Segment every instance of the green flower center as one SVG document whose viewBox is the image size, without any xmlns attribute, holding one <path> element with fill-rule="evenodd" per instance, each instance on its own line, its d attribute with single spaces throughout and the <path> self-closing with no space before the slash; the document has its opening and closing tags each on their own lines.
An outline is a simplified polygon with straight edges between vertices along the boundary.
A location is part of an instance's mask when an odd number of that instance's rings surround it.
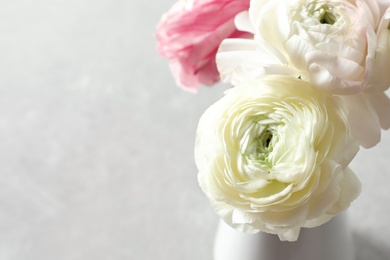
<svg viewBox="0 0 390 260">
<path fill-rule="evenodd" d="M 257 165 L 262 168 L 263 167 L 267 167 L 269 170 L 273 167 L 269 159 L 269 155 L 273 150 L 274 144 L 277 140 L 277 138 L 274 134 L 270 125 L 263 125 L 259 122 L 253 126 L 251 133 L 251 137 L 247 147 L 245 149 L 244 156 L 253 163 Z"/>
<path fill-rule="evenodd" d="M 322 7 L 321 7 L 319 11 L 320 17 L 319 21 L 320 21 L 321 24 L 328 24 L 333 25 L 336 21 L 336 17 L 330 9 L 329 7 L 324 6 Z"/>
<path fill-rule="evenodd" d="M 333 25 L 337 20 L 337 18 L 332 9 L 332 8 L 326 5 L 317 6 L 314 1 L 312 6 L 311 4 L 308 8 L 309 9 L 309 13 L 313 16 L 322 24 L 326 24 Z"/>
<path fill-rule="evenodd" d="M 270 145 L 273 135 L 271 131 L 268 130 L 270 129 L 265 129 L 258 137 L 253 140 L 256 142 L 256 151 L 260 158 L 261 157 L 264 155 L 268 155 L 268 154 L 270 151 Z"/>
</svg>

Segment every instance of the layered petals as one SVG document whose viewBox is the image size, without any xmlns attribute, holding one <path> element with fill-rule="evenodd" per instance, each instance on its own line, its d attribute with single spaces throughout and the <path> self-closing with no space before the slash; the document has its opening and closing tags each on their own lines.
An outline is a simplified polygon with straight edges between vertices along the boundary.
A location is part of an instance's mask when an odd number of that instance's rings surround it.
<svg viewBox="0 0 390 260">
<path fill-rule="evenodd" d="M 238 31 L 234 25 L 234 19 L 235 15 L 249 7 L 249 0 L 181 0 L 174 5 L 162 18 L 157 27 L 158 50 L 161 55 L 169 59 L 171 63 L 171 70 L 175 78 L 178 85 L 190 91 L 194 92 L 202 85 L 210 86 L 218 82 L 220 78 L 215 62 L 215 55 L 221 41 L 227 38 L 237 38 L 249 36 L 248 34 Z"/>
<path fill-rule="evenodd" d="M 351 1 L 329 0 L 277 0 L 273 1 L 257 0 L 252 0 L 249 11 L 249 19 L 252 25 L 245 27 L 253 30 L 256 48 L 251 48 L 258 70 L 265 74 L 275 73 L 263 69 L 270 67 L 287 67 L 283 70 L 277 70 L 277 74 L 285 74 L 298 76 L 312 83 L 318 87 L 336 94 L 345 95 L 355 94 L 367 88 L 381 88 L 370 81 L 375 68 L 390 67 L 390 61 L 384 57 L 379 57 L 378 53 L 384 52 L 385 36 L 377 35 L 377 28 L 380 18 L 380 12 L 378 4 L 375 0 L 355 0 Z M 228 53 L 223 51 L 225 43 L 221 45 L 221 54 L 218 52 L 217 63 L 223 80 L 235 82 L 243 80 L 227 73 L 249 66 L 244 63 L 251 63 L 250 70 L 254 68 L 253 61 L 244 60 L 239 64 L 230 65 L 229 71 L 224 70 L 229 62 L 227 55 L 236 60 L 233 55 L 234 48 Z M 244 43 L 237 40 L 235 48 L 242 50 Z M 383 35 L 388 32 L 380 30 Z M 236 57 L 241 54 L 235 52 Z"/>
<path fill-rule="evenodd" d="M 273 1 L 259 0 L 252 0 L 249 12 L 242 12 L 236 19 L 236 23 L 241 28 L 254 34 L 253 39 L 227 39 L 222 42 L 217 54 L 217 66 L 223 81 L 236 85 L 267 75 L 288 75 L 303 79 L 317 87 L 340 97 L 344 102 L 354 137 L 358 140 L 361 146 L 368 148 L 375 146 L 381 140 L 381 130 L 389 128 L 388 124 L 390 111 L 389 100 L 385 93 L 390 85 L 390 2 L 386 0 L 380 2 L 380 10 L 377 2 L 373 0 L 356 0 L 350 1 L 328 0 L 317 1 L 313 0 L 300 1 L 296 0 L 277 0 Z"/>
<path fill-rule="evenodd" d="M 321 90 L 302 80 L 289 76 L 270 76 L 241 84 L 228 91 L 224 97 L 209 108 L 200 119 L 197 131 L 195 150 L 195 160 L 199 171 L 198 178 L 200 185 L 217 213 L 226 223 L 235 228 L 250 233 L 261 231 L 279 235 L 280 239 L 292 241 L 297 239 L 300 228 L 318 226 L 329 220 L 334 215 L 347 208 L 360 192 L 360 184 L 348 165 L 360 148 L 351 133 L 348 122 L 348 116 L 341 99 Z"/>
</svg>

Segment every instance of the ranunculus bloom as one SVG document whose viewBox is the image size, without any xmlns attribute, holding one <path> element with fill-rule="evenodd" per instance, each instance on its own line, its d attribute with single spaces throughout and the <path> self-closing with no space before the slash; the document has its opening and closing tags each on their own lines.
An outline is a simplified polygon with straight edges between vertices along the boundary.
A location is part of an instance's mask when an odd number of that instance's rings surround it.
<svg viewBox="0 0 390 260">
<path fill-rule="evenodd" d="M 377 1 L 365 0 L 342 1 L 330 0 L 317 1 L 277 0 L 269 1 L 251 0 L 250 15 L 246 12 L 240 13 L 236 18 L 236 26 L 242 30 L 254 33 L 254 39 L 227 39 L 223 41 L 217 55 L 217 63 L 223 81 L 231 83 L 235 85 L 265 74 L 280 74 L 293 75 L 309 81 L 318 87 L 333 93 L 342 94 L 348 111 L 348 115 L 353 135 L 363 147 L 368 148 L 375 146 L 381 140 L 381 129 L 388 129 L 390 125 L 390 101 L 384 92 L 390 85 L 390 39 L 389 19 L 390 11 L 385 11 L 390 5 L 390 1 L 381 1 L 379 11 Z M 384 13 L 378 26 L 379 12 Z"/>
<path fill-rule="evenodd" d="M 223 78 L 228 81 L 241 81 L 232 74 L 243 70 L 252 75 L 263 74 L 287 74 L 298 76 L 321 88 L 336 94 L 355 94 L 366 88 L 377 87 L 372 85 L 370 81 L 372 72 L 379 67 L 390 68 L 390 60 L 376 57 L 378 37 L 376 29 L 380 20 L 380 10 L 376 0 L 351 0 L 347 1 L 335 0 L 309 0 L 305 1 L 297 0 L 251 0 L 249 12 L 249 18 L 238 20 L 238 26 L 253 32 L 255 37 L 254 41 L 228 41 L 224 42 L 218 55 L 218 67 Z M 376 77 L 387 77 L 382 74 Z"/>
<path fill-rule="evenodd" d="M 302 80 L 289 76 L 270 76 L 229 89 L 225 96 L 209 108 L 202 116 L 198 125 L 195 148 L 195 160 L 199 171 L 198 178 L 201 187 L 219 216 L 228 224 L 237 229 L 248 232 L 262 231 L 279 235 L 280 239 L 292 241 L 297 239 L 301 227 L 313 227 L 323 224 L 333 216 L 346 209 L 360 192 L 360 182 L 348 166 L 358 150 L 358 145 L 352 138 L 342 103 L 339 98 L 317 88 Z"/>
<path fill-rule="evenodd" d="M 219 45 L 224 38 L 233 38 L 244 37 L 249 34 L 237 30 L 234 25 L 234 18 L 236 14 L 249 8 L 249 0 L 181 0 L 175 4 L 169 12 L 164 15 L 158 25 L 157 30 L 158 49 L 159 53 L 170 60 L 171 69 L 178 85 L 190 91 L 196 91 L 200 85 L 212 85 L 216 83 L 220 80 L 219 73 L 216 67 L 215 60 L 215 55 Z"/>
</svg>

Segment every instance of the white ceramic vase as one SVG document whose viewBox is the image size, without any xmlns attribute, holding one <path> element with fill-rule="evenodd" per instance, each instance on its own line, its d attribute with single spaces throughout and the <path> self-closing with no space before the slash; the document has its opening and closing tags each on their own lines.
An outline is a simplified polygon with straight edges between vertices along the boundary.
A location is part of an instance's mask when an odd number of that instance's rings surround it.
<svg viewBox="0 0 390 260">
<path fill-rule="evenodd" d="M 214 248 L 214 260 L 353 260 L 355 257 L 351 231 L 348 224 L 346 213 L 342 213 L 334 217 L 333 219 L 319 227 L 307 229 L 305 228 L 301 229 L 300 236 L 296 242 L 281 242 L 277 235 L 273 235 L 261 232 L 254 234 L 246 234 L 233 229 L 222 221 L 220 223 L 216 234 Z"/>
</svg>

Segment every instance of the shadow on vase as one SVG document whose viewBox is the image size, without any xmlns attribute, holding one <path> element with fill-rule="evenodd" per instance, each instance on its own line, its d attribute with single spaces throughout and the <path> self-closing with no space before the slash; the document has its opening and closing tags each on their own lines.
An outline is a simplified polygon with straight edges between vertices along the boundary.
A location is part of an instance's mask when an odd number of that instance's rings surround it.
<svg viewBox="0 0 390 260">
<path fill-rule="evenodd" d="M 374 260 L 389 260 L 390 258 L 390 250 L 389 246 L 384 244 L 384 243 L 379 244 L 363 234 L 358 233 L 354 232 L 353 235 L 353 242 L 356 249 L 356 260 L 365 260 L 369 259 Z"/>
</svg>

